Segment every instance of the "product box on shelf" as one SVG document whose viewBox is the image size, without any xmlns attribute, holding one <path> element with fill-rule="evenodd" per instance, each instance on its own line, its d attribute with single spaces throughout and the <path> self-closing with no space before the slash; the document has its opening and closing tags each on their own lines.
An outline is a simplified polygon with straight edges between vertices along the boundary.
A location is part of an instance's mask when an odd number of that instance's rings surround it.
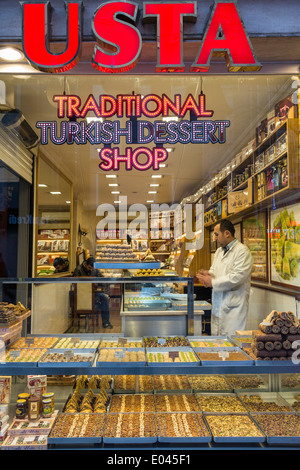
<svg viewBox="0 0 300 470">
<path fill-rule="evenodd" d="M 1 447 L 1 450 L 47 450 L 47 435 L 34 435 L 30 436 L 24 435 L 26 436 L 8 436 L 3 443 Z"/>
<path fill-rule="evenodd" d="M 0 376 L 0 402 L 1 404 L 5 404 L 10 403 L 11 391 L 11 383 L 12 377 L 10 376 Z"/>
<path fill-rule="evenodd" d="M 40 419 L 36 421 L 30 421 L 27 419 L 14 419 L 8 429 L 8 436 L 41 435 L 48 435 L 50 432 L 55 420 L 54 416 L 53 418 L 44 419 Z"/>
</svg>

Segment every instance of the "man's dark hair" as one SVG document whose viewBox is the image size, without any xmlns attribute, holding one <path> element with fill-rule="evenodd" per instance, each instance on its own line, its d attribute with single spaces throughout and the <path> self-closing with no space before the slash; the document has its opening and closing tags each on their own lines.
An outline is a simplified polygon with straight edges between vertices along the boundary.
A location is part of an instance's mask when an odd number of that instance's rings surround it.
<svg viewBox="0 0 300 470">
<path fill-rule="evenodd" d="M 55 258 L 54 262 L 53 260 L 53 265 L 55 268 L 60 265 L 64 265 L 65 264 L 65 260 L 62 258 Z"/>
<path fill-rule="evenodd" d="M 232 223 L 232 222 L 227 219 L 222 219 L 220 222 L 220 230 L 223 234 L 225 231 L 226 230 L 228 230 L 231 234 L 233 237 L 235 234 L 235 229 Z"/>
<path fill-rule="evenodd" d="M 93 268 L 95 260 L 93 257 L 89 257 L 85 262 L 86 264 L 92 266 Z"/>
</svg>

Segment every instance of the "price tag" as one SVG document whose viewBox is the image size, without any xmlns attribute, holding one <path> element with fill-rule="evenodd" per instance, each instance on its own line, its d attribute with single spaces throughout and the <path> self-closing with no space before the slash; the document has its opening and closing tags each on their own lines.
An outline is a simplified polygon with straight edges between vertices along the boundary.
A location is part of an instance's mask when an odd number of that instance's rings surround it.
<svg viewBox="0 0 300 470">
<path fill-rule="evenodd" d="M 227 351 L 219 351 L 218 353 L 219 357 L 221 357 L 223 361 L 225 361 L 227 357 L 228 359 L 229 355 L 229 352 Z"/>
<path fill-rule="evenodd" d="M 120 361 L 120 359 L 125 357 L 125 351 L 115 351 L 115 358 L 119 359 Z"/>
<path fill-rule="evenodd" d="M 10 352 L 10 356 L 14 359 L 20 356 L 20 350 L 11 350 Z"/>
<path fill-rule="evenodd" d="M 80 342 L 80 338 L 71 338 L 70 343 L 71 344 L 75 345 L 74 346 Z"/>
<path fill-rule="evenodd" d="M 68 361 L 69 361 L 72 356 L 74 356 L 74 351 L 72 350 L 67 350 L 69 351 L 65 351 L 64 354 L 64 355 Z"/>
<path fill-rule="evenodd" d="M 34 345 L 34 338 L 32 337 L 26 337 L 25 340 L 25 344 L 28 346 Z"/>
<path fill-rule="evenodd" d="M 158 344 L 162 346 L 163 345 L 166 343 L 166 339 L 164 338 L 158 338 L 157 340 Z"/>
<path fill-rule="evenodd" d="M 121 346 L 125 346 L 123 345 L 127 344 L 127 339 L 125 338 L 118 338 L 118 342 Z"/>
<path fill-rule="evenodd" d="M 172 358 L 173 362 L 175 361 L 175 358 L 179 357 L 179 351 L 169 351 L 169 358 Z"/>
</svg>

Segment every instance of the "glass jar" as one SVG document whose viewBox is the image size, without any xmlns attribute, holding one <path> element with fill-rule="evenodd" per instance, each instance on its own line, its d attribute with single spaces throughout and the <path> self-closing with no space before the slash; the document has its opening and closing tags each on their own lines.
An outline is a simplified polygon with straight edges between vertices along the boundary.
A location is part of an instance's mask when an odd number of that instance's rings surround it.
<svg viewBox="0 0 300 470">
<path fill-rule="evenodd" d="M 42 414 L 44 418 L 48 418 L 51 417 L 52 413 L 52 402 L 51 398 L 47 398 L 42 400 Z"/>
<path fill-rule="evenodd" d="M 26 411 L 26 403 L 27 403 L 25 399 L 19 399 L 17 400 L 16 409 L 16 418 L 19 419 L 25 419 Z"/>
<path fill-rule="evenodd" d="M 40 413 L 40 400 L 37 398 L 30 397 L 28 401 L 28 416 L 30 421 L 35 421 L 39 419 Z"/>
</svg>

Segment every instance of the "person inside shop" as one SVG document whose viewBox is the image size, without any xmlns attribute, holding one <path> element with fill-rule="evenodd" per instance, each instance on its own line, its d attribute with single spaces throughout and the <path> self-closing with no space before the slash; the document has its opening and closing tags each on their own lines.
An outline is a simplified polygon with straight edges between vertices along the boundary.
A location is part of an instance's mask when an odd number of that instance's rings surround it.
<svg viewBox="0 0 300 470">
<path fill-rule="evenodd" d="M 200 270 L 196 275 L 201 284 L 212 289 L 211 335 L 231 336 L 235 334 L 236 330 L 245 330 L 247 318 L 249 303 L 251 272 L 253 262 L 250 250 L 243 244 L 235 238 L 235 230 L 232 222 L 226 219 L 223 219 L 214 226 L 214 240 L 218 242 L 219 247 L 216 251 L 212 265 L 208 271 L 204 270 Z"/>
<path fill-rule="evenodd" d="M 55 269 L 55 273 L 60 273 L 69 271 L 69 262 L 67 258 L 66 258 L 59 257 L 55 258 L 53 262 L 53 266 Z"/>
<path fill-rule="evenodd" d="M 95 292 L 95 309 L 101 310 L 102 326 L 106 329 L 110 329 L 114 326 L 110 323 L 109 316 L 109 296 L 103 292 Z M 81 277 L 79 276 L 85 277 L 89 276 L 90 277 L 103 277 L 98 270 L 94 268 L 94 261 L 95 261 L 93 257 L 89 257 L 88 259 L 83 261 L 81 264 L 76 267 L 73 273 L 73 277 Z"/>
</svg>

